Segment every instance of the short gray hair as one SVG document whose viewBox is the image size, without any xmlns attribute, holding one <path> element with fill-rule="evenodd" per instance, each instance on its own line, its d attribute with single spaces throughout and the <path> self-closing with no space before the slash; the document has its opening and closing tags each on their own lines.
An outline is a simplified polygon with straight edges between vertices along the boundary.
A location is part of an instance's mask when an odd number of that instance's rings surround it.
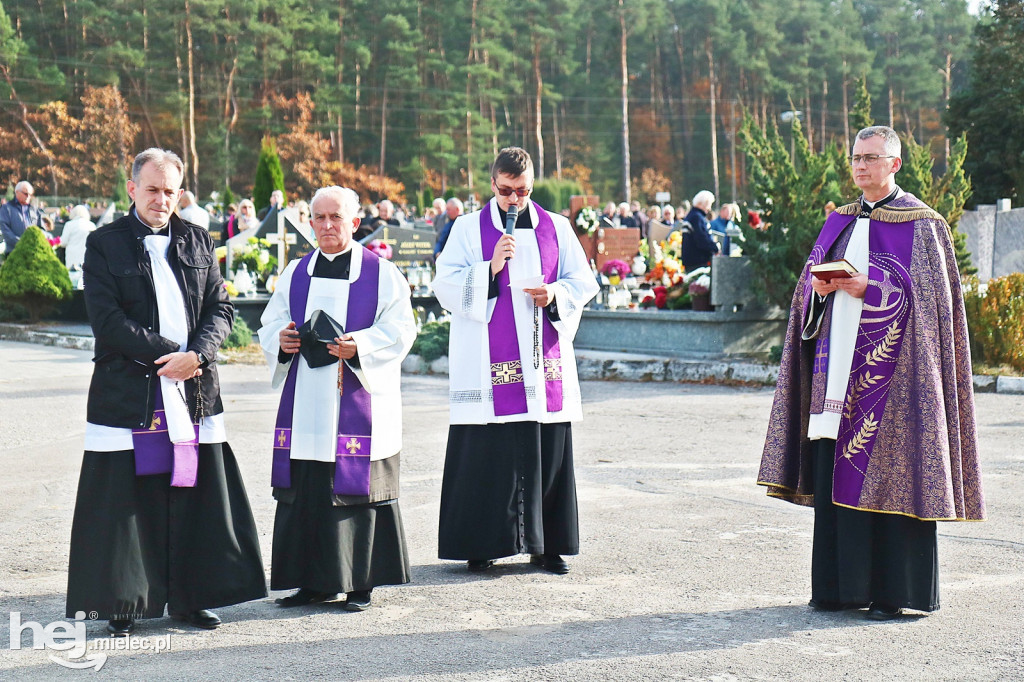
<svg viewBox="0 0 1024 682">
<path fill-rule="evenodd" d="M 153 147 L 145 150 L 136 156 L 132 165 L 131 180 L 137 184 L 142 168 L 149 163 L 154 163 L 158 169 L 164 169 L 169 165 L 176 169 L 183 178 L 184 168 L 184 164 L 178 155 L 169 150 Z"/>
<path fill-rule="evenodd" d="M 715 203 L 715 196 L 710 190 L 700 190 L 694 197 L 692 201 L 692 206 L 703 206 L 709 208 Z"/>
<path fill-rule="evenodd" d="M 462 201 L 456 197 L 452 197 L 447 200 L 446 206 L 455 206 L 461 214 L 464 209 L 464 205 Z"/>
<path fill-rule="evenodd" d="M 89 209 L 84 205 L 77 205 L 70 211 L 69 218 L 73 220 L 80 219 L 84 219 L 89 220 L 90 216 Z"/>
<path fill-rule="evenodd" d="M 865 140 L 871 137 L 883 137 L 884 147 L 887 155 L 897 158 L 901 157 L 902 146 L 899 136 L 891 127 L 885 126 L 870 126 L 859 131 L 856 136 L 856 140 Z"/>
<path fill-rule="evenodd" d="M 341 211 L 344 216 L 352 218 L 357 217 L 360 207 L 359 198 L 355 191 L 348 188 L 337 186 L 327 186 L 317 190 L 310 201 L 310 210 L 311 214 L 315 213 L 315 205 L 319 198 L 331 197 L 336 199 L 341 205 Z"/>
<path fill-rule="evenodd" d="M 30 182 L 24 180 L 17 183 L 15 187 L 15 191 L 32 192 L 34 188 L 33 187 Z"/>
</svg>

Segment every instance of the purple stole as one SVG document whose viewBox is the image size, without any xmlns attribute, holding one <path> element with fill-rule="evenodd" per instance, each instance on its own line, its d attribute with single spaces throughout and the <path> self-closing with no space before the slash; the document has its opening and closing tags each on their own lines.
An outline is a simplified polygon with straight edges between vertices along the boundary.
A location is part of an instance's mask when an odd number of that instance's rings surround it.
<svg viewBox="0 0 1024 682">
<path fill-rule="evenodd" d="M 372 427 L 371 396 L 347 364 L 341 362 L 343 392 L 340 397 L 336 452 L 336 461 L 333 492 L 340 495 L 368 496 L 370 492 L 370 451 Z M 376 314 L 380 260 L 374 253 L 364 249 L 358 249 L 353 255 L 362 257 L 359 279 L 350 282 L 345 331 L 350 332 L 368 328 L 373 324 Z M 293 358 L 285 383 L 278 411 L 274 436 L 272 471 L 272 486 L 279 488 L 289 488 L 291 484 L 290 468 L 291 438 L 297 370 L 302 355 L 296 354 Z M 298 328 L 304 322 L 306 304 L 311 278 L 308 271 L 309 260 L 318 253 L 314 250 L 301 259 L 292 276 L 289 300 L 290 315 Z"/>
<path fill-rule="evenodd" d="M 869 236 L 869 279 L 857 334 L 849 384 L 837 439 L 832 497 L 836 504 L 854 507 L 858 505 L 880 423 L 888 400 L 889 388 L 900 352 L 912 305 L 910 268 L 914 237 L 914 221 L 891 223 L 871 219 Z M 809 258 L 808 265 L 821 263 L 841 232 L 850 222 L 850 216 L 835 211 L 826 221 Z M 828 371 L 828 336 L 820 333 L 815 353 L 814 374 Z M 813 291 L 805 271 L 803 298 L 805 321 Z"/>
<path fill-rule="evenodd" d="M 492 316 L 488 324 L 490 369 L 495 415 L 500 416 L 528 413 L 527 400 L 514 313 L 508 268 L 504 267 L 497 275 L 498 294 Z M 543 370 L 547 412 L 560 412 L 563 405 L 561 353 L 557 333 L 546 314 L 541 313 L 542 325 Z M 555 283 L 558 273 L 558 249 L 557 236 L 553 221 L 546 211 L 534 202 L 538 218 L 535 233 L 540 253 L 541 271 L 545 283 Z M 497 243 L 504 231 L 492 223 L 489 205 L 480 212 L 480 227 L 483 260 L 490 261 Z"/>
<path fill-rule="evenodd" d="M 136 476 L 172 473 L 170 486 L 177 487 L 194 487 L 196 483 L 198 463 L 198 443 L 199 425 L 194 425 L 196 438 L 193 442 L 171 443 L 168 433 L 161 387 L 158 379 L 157 383 L 153 418 L 148 429 L 133 429 L 132 434 Z"/>
</svg>

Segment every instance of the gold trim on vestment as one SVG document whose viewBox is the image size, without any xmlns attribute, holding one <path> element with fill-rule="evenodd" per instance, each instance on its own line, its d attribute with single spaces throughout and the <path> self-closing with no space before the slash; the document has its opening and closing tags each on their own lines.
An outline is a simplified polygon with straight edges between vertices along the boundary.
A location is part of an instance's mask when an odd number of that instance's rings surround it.
<svg viewBox="0 0 1024 682">
<path fill-rule="evenodd" d="M 860 210 L 860 202 L 855 202 L 840 207 L 834 210 L 841 215 L 855 215 L 859 214 Z"/>
</svg>

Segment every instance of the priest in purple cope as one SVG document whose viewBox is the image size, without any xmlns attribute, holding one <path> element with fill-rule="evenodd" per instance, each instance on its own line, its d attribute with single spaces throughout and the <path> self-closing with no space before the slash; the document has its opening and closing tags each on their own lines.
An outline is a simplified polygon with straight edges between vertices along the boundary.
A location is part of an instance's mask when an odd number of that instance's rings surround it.
<svg viewBox="0 0 1024 682">
<path fill-rule="evenodd" d="M 901 143 L 893 129 L 876 125 L 859 131 L 852 152 L 852 177 L 864 195 L 828 216 L 796 288 L 758 481 L 772 496 L 814 508 L 811 608 L 826 611 L 867 608 L 867 618 L 885 621 L 900 617 L 906 608 L 930 613 L 940 607 L 936 521 L 982 520 L 985 514 L 978 457 L 971 366 L 963 298 L 950 228 L 940 215 L 896 184 L 894 175 L 901 169 Z M 860 273 L 845 279 L 819 280 L 808 273 L 811 266 L 845 257 Z"/>
<path fill-rule="evenodd" d="M 273 538 L 271 590 L 299 589 L 276 600 L 283 607 L 338 601 L 345 592 L 342 609 L 358 612 L 369 608 L 375 586 L 409 583 L 409 562 L 398 498 L 402 437 L 401 364 L 416 336 L 408 282 L 398 269 L 352 239 L 360 223 L 358 195 L 348 188 L 329 187 L 318 190 L 311 201 L 311 222 L 319 248 L 287 265 L 263 314 L 259 338 L 266 355 L 274 387 L 283 387 L 273 435 L 272 486 L 277 505 Z M 340 336 L 326 337 L 321 358 L 310 352 L 318 341 L 297 331 L 319 310 L 345 329 Z"/>
<path fill-rule="evenodd" d="M 446 247 L 438 258 L 433 290 L 442 306 L 452 313 L 450 337 L 450 426 L 442 486 L 439 534 L 439 558 L 466 560 L 470 571 L 488 570 L 496 559 L 526 552 L 534 565 L 559 575 L 569 570 L 563 555 L 578 555 L 579 545 L 571 422 L 582 419 L 581 398 L 572 343 L 585 305 L 599 289 L 577 237 L 566 218 L 549 212 L 529 199 L 534 180 L 532 161 L 524 150 L 514 147 L 501 150 L 491 168 L 494 198 L 479 211 L 455 219 Z M 519 212 L 511 234 L 506 233 L 506 222 L 513 205 Z"/>
<path fill-rule="evenodd" d="M 166 607 L 172 617 L 204 629 L 214 629 L 222 623 L 209 609 L 265 597 L 266 588 L 257 532 L 235 456 L 228 445 L 216 363 L 217 350 L 231 329 L 234 311 L 226 293 L 209 232 L 178 218 L 173 212 L 181 193 L 183 162 L 172 152 L 153 148 L 136 155 L 127 189 L 134 202 L 127 215 L 89 234 L 84 263 L 85 301 L 95 340 L 94 370 L 88 396 L 85 446 L 72 527 L 68 576 L 67 617 L 82 612 L 109 619 L 108 630 L 114 637 L 131 634 L 136 619 L 161 617 Z"/>
</svg>

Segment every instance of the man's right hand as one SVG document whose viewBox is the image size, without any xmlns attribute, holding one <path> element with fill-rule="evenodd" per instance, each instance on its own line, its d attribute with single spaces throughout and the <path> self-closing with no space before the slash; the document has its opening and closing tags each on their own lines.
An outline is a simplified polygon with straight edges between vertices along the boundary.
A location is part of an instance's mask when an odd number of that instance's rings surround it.
<svg viewBox="0 0 1024 682">
<path fill-rule="evenodd" d="M 812 279 L 811 284 L 813 289 L 819 296 L 823 297 L 836 291 L 839 287 L 834 281 L 825 281 L 811 275 Z"/>
<path fill-rule="evenodd" d="M 497 275 L 505 266 L 506 262 L 506 258 L 513 258 L 515 254 L 515 241 L 514 236 L 505 233 L 499 240 L 496 245 L 490 262 L 492 274 Z"/>
<path fill-rule="evenodd" d="M 298 353 L 300 348 L 300 336 L 296 328 L 294 321 L 291 321 L 279 334 L 279 340 L 280 348 L 283 352 L 291 354 Z"/>
</svg>

